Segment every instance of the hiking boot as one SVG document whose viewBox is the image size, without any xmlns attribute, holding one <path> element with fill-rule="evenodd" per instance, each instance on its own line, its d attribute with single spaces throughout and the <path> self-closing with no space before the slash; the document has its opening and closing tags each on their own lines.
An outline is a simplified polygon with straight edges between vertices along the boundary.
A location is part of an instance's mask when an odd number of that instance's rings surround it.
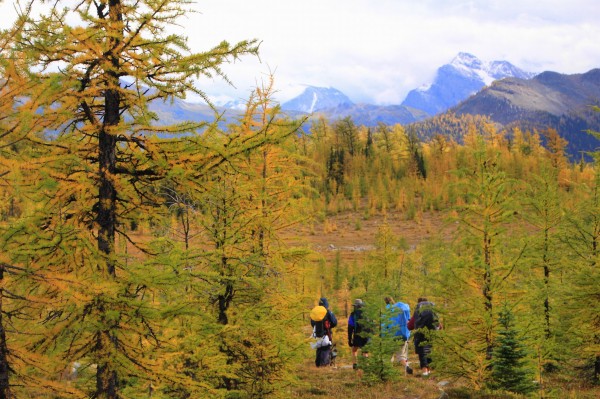
<svg viewBox="0 0 600 399">
<path fill-rule="evenodd" d="M 352 366 L 352 368 L 356 370 L 357 368 L 358 370 L 358 366 L 357 363 L 354 363 Z"/>
<path fill-rule="evenodd" d="M 422 376 L 425 377 L 429 377 L 430 373 L 429 371 L 426 371 L 422 373 Z"/>
<path fill-rule="evenodd" d="M 407 374 L 411 375 L 413 374 L 413 370 L 410 366 L 406 366 L 405 370 Z"/>
</svg>

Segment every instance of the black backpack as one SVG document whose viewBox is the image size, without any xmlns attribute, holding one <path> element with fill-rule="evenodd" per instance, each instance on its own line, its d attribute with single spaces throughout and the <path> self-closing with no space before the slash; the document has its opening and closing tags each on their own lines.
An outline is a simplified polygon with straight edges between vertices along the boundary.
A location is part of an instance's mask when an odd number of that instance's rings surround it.
<svg viewBox="0 0 600 399">
<path fill-rule="evenodd" d="M 314 327 L 314 331 L 315 337 L 320 338 L 326 335 L 328 335 L 331 340 L 331 324 L 329 316 L 329 311 L 324 318 L 320 321 L 316 321 Z"/>
<path fill-rule="evenodd" d="M 415 322 L 415 329 L 426 328 L 430 330 L 438 329 L 439 325 L 439 319 L 437 315 L 433 309 L 433 303 L 428 302 L 424 302 L 419 305 L 416 313 Z"/>
</svg>

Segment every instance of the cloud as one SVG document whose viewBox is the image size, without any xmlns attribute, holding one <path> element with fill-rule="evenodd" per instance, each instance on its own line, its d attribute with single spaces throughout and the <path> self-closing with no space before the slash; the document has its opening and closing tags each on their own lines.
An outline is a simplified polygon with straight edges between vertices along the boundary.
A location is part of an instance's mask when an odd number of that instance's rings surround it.
<svg viewBox="0 0 600 399">
<path fill-rule="evenodd" d="M 565 73 L 583 72 L 600 65 L 600 54 L 593 44 L 600 32 L 593 22 L 600 14 L 599 6 L 590 1 L 578 0 L 568 5 L 561 1 L 427 1 L 421 2 L 388 0 L 375 2 L 365 1 L 306 1 L 292 7 L 289 2 L 278 2 L 276 9 L 270 9 L 265 1 L 252 2 L 256 8 L 241 8 L 240 13 L 262 15 L 260 27 L 237 25 L 240 32 L 255 32 L 263 41 L 261 58 L 269 64 L 276 67 L 276 82 L 299 82 L 319 86 L 334 86 L 347 94 L 355 101 L 368 101 L 382 103 L 396 103 L 401 101 L 409 90 L 432 81 L 436 68 L 449 61 L 460 51 L 470 52 L 486 60 L 505 59 L 527 70 L 538 71 L 550 69 Z M 252 74 L 252 69 L 239 64 L 240 69 L 234 72 L 240 76 Z"/>
<path fill-rule="evenodd" d="M 579 73 L 600 66 L 600 50 L 596 43 L 600 33 L 600 3 L 595 0 L 490 0 L 486 1 L 436 0 L 307 0 L 300 2 L 288 0 L 204 0 L 191 6 L 199 12 L 187 14 L 178 33 L 188 37 L 190 46 L 194 52 L 206 51 L 224 39 L 232 43 L 242 40 L 256 38 L 262 41 L 260 59 L 246 57 L 222 68 L 236 86 L 236 90 L 218 80 L 200 79 L 199 86 L 210 95 L 235 99 L 246 98 L 251 89 L 274 70 L 278 99 L 284 101 L 296 93 L 301 85 L 309 85 L 338 88 L 356 102 L 400 103 L 409 90 L 431 82 L 438 67 L 450 61 L 460 51 L 469 52 L 485 60 L 506 60 L 528 71 L 552 70 L 564 73 Z M 10 5 L 5 3 L 0 5 L 0 13 Z"/>
</svg>

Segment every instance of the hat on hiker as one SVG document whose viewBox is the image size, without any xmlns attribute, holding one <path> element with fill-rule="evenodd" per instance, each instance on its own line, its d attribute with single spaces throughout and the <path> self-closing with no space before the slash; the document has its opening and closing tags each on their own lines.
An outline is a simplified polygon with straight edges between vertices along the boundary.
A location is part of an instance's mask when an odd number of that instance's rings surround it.
<svg viewBox="0 0 600 399">
<path fill-rule="evenodd" d="M 324 306 L 325 308 L 329 308 L 329 304 L 328 300 L 324 297 L 322 297 L 321 299 L 320 297 L 319 304 L 320 306 Z"/>
<path fill-rule="evenodd" d="M 364 304 L 364 302 L 360 299 L 355 299 L 353 306 L 356 307 L 362 307 Z"/>
</svg>

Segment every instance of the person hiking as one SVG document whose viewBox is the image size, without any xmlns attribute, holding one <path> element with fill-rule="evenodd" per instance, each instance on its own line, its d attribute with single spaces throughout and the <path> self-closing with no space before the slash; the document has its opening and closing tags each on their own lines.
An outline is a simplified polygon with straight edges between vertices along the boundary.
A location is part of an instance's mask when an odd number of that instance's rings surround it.
<svg viewBox="0 0 600 399">
<path fill-rule="evenodd" d="M 422 373 L 421 375 L 425 377 L 429 376 L 431 371 L 430 367 L 432 346 L 427 340 L 427 335 L 426 330 L 436 330 L 441 328 L 438 318 L 433 309 L 435 305 L 424 297 L 420 297 L 414 312 L 413 317 L 409 324 L 414 321 L 414 328 L 415 332 L 414 337 L 414 344 L 416 353 L 418 354 L 420 366 Z"/>
<path fill-rule="evenodd" d="M 368 335 L 370 331 L 367 320 L 363 312 L 364 302 L 360 299 L 356 299 L 353 304 L 354 309 L 348 320 L 348 345 L 352 348 L 353 366 L 354 370 L 358 368 L 358 351 L 361 350 L 361 355 L 368 358 L 368 353 L 362 349 L 369 341 Z"/>
<path fill-rule="evenodd" d="M 395 302 L 391 296 L 387 296 L 384 298 L 386 305 L 386 309 L 389 316 L 389 321 L 387 325 L 389 329 L 390 334 L 392 334 L 398 345 L 398 348 L 392 356 L 392 362 L 398 362 L 402 364 L 407 374 L 413 374 L 413 369 L 409 366 L 408 357 L 408 352 L 410 333 L 407 326 L 408 321 L 411 317 L 409 304 L 401 302 Z"/>
<path fill-rule="evenodd" d="M 316 350 L 315 366 L 319 367 L 329 365 L 331 361 L 332 354 L 331 350 L 333 345 L 332 329 L 337 326 L 337 319 L 333 312 L 329 308 L 328 300 L 324 297 L 321 297 L 318 305 L 312 309 L 310 314 L 311 320 L 311 325 L 313 328 L 313 336 L 318 339 L 314 346 Z"/>
</svg>

